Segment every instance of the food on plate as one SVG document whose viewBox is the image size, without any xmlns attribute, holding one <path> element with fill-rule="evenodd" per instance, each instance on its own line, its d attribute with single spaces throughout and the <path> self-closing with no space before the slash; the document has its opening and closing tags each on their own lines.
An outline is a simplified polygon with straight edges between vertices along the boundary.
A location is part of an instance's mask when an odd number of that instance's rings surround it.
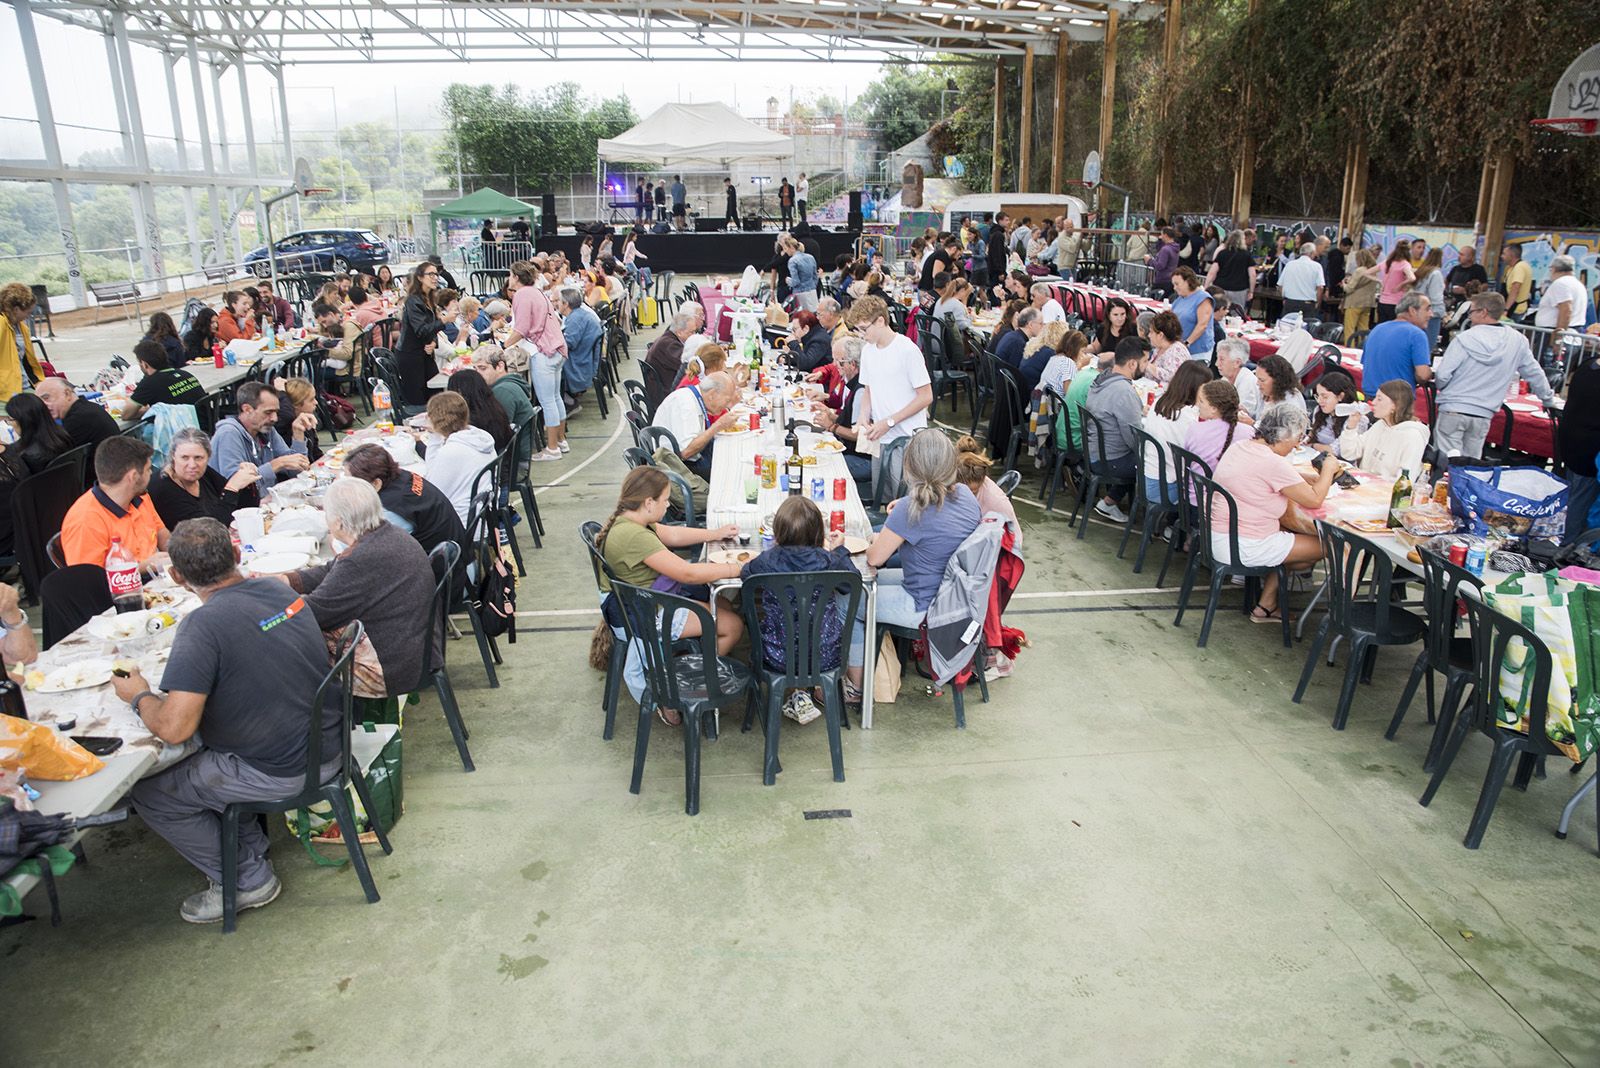
<svg viewBox="0 0 1600 1068">
<path fill-rule="evenodd" d="M 813 452 L 826 452 L 835 453 L 844 451 L 844 445 L 835 439 L 822 439 L 813 443 L 811 447 Z"/>
<path fill-rule="evenodd" d="M 1450 533 L 1455 530 L 1456 522 L 1449 509 L 1437 504 L 1430 503 L 1408 509 L 1401 514 L 1401 523 L 1406 532 L 1415 536 L 1427 537 Z"/>
<path fill-rule="evenodd" d="M 105 660 L 91 659 L 62 666 L 42 675 L 37 684 L 31 681 L 38 672 L 30 672 L 27 678 L 32 689 L 46 693 L 68 691 L 98 685 L 109 681 L 113 666 Z"/>
<path fill-rule="evenodd" d="M 143 592 L 144 604 L 146 609 L 168 607 L 178 603 L 181 596 L 171 591 L 155 590 L 146 587 Z"/>
<path fill-rule="evenodd" d="M 1365 534 L 1387 534 L 1389 530 L 1386 519 L 1360 518 L 1358 519 L 1345 519 L 1339 524 L 1350 530 Z"/>
</svg>

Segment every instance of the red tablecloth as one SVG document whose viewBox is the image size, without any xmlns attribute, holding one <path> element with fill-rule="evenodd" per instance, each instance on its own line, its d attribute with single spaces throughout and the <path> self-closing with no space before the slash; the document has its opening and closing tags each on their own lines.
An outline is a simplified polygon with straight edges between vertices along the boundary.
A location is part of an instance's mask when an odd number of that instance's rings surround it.
<svg viewBox="0 0 1600 1068">
<path fill-rule="evenodd" d="M 1251 361 L 1258 361 L 1266 356 L 1276 354 L 1279 348 L 1279 342 L 1272 337 L 1253 336 L 1244 338 L 1249 345 Z M 1339 362 L 1343 370 L 1352 375 L 1358 385 L 1361 380 L 1361 350 L 1339 347 Z M 1313 352 L 1319 351 L 1325 342 L 1318 342 Z"/>
<path fill-rule="evenodd" d="M 1535 456 L 1550 457 L 1555 456 L 1554 439 L 1554 424 L 1538 399 L 1532 396 L 1519 396 L 1505 401 L 1512 414 L 1510 446 L 1513 451 Z M 1488 446 L 1498 446 L 1504 438 L 1505 410 L 1493 415 L 1486 440 Z M 1419 420 L 1427 422 L 1431 417 L 1425 392 L 1418 388 L 1415 403 L 1415 412 Z"/>
</svg>

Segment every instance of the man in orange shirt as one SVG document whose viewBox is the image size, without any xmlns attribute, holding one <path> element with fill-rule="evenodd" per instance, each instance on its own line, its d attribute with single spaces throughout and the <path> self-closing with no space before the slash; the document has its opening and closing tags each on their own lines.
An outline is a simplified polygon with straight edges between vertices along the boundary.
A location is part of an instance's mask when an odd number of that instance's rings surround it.
<svg viewBox="0 0 1600 1068">
<path fill-rule="evenodd" d="M 216 331 L 218 339 L 224 346 L 236 339 L 252 340 L 259 336 L 253 313 L 254 303 L 249 294 L 242 291 L 229 291 L 223 295 L 225 307 L 217 316 Z"/>
<path fill-rule="evenodd" d="M 103 567 L 113 538 L 120 538 L 124 548 L 145 568 L 167 548 L 168 532 L 146 493 L 151 475 L 151 446 L 143 441 L 119 435 L 103 441 L 93 456 L 97 484 L 77 500 L 65 515 L 61 535 L 61 549 L 68 565 L 91 564 Z"/>
</svg>

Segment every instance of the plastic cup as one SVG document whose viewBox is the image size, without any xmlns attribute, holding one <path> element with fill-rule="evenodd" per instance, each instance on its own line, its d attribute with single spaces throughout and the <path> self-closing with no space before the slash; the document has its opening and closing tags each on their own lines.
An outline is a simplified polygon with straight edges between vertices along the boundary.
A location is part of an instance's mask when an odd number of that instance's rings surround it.
<svg viewBox="0 0 1600 1068">
<path fill-rule="evenodd" d="M 264 517 L 261 508 L 250 507 L 237 510 L 234 514 L 234 522 L 239 534 L 241 544 L 247 546 L 260 539 L 264 534 Z"/>
</svg>

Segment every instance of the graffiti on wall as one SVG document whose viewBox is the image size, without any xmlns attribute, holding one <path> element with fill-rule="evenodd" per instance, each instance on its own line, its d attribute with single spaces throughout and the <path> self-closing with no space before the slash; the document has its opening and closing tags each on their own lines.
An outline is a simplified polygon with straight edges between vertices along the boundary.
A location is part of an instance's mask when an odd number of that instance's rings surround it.
<svg viewBox="0 0 1600 1068">
<path fill-rule="evenodd" d="M 1600 290 L 1600 233 L 1592 231 L 1565 231 L 1509 229 L 1505 232 L 1505 244 L 1518 247 L 1524 260 L 1531 268 L 1537 290 L 1549 280 L 1549 263 L 1558 254 L 1573 257 L 1576 275 L 1595 301 Z M 1366 227 L 1363 242 L 1388 250 L 1398 241 L 1421 239 L 1443 250 L 1444 269 L 1448 272 L 1459 260 L 1459 248 L 1475 243 L 1472 230 L 1440 227 L 1388 225 Z"/>
</svg>

